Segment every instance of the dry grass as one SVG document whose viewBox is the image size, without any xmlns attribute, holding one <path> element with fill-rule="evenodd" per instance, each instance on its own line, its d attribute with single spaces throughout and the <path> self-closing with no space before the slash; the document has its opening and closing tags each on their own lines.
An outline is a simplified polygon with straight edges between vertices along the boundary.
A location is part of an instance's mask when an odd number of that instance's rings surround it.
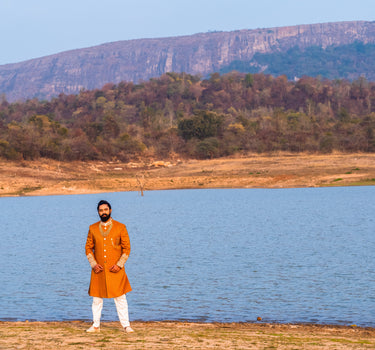
<svg viewBox="0 0 375 350">
<path fill-rule="evenodd" d="M 85 332 L 90 324 L 78 321 L 71 322 L 0 322 L 0 348 L 4 350 L 9 349 L 99 349 L 222 349 L 375 349 L 375 330 L 371 328 L 329 326 L 233 323 L 227 324 L 172 322 L 133 322 L 132 325 L 136 332 L 129 335 L 122 332 L 118 322 L 103 323 L 101 333 L 89 334 Z"/>
<path fill-rule="evenodd" d="M 246 157 L 205 160 L 170 161 L 169 166 L 154 167 L 151 162 L 126 163 L 110 162 L 75 162 L 65 163 L 47 160 L 14 162 L 0 161 L 0 196 L 68 194 L 90 193 L 124 191 L 139 191 L 139 178 L 144 177 L 144 190 L 178 189 L 189 188 L 276 188 L 369 185 L 375 185 L 375 154 L 332 154 L 328 155 L 286 154 L 279 153 L 272 155 L 250 155 Z"/>
</svg>

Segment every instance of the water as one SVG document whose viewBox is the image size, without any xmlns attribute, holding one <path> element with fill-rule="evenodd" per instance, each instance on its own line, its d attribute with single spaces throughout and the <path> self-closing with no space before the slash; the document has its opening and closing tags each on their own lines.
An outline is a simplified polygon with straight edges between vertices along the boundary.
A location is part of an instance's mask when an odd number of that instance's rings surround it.
<svg viewBox="0 0 375 350">
<path fill-rule="evenodd" d="M 89 224 L 97 221 L 96 204 L 100 199 L 108 199 L 112 204 L 114 218 L 127 224 L 133 250 L 125 267 L 133 289 L 128 295 L 130 320 L 178 320 L 236 322 L 255 321 L 259 315 L 266 322 L 299 322 L 333 324 L 356 324 L 362 326 L 374 326 L 375 255 L 374 214 L 375 187 L 340 187 L 312 189 L 271 189 L 186 190 L 145 192 L 144 197 L 132 192 L 86 195 L 10 198 L 0 198 L 2 219 L 0 255 L 1 266 L 0 283 L 0 320 L 91 320 L 91 299 L 87 294 L 91 270 L 83 251 Z M 102 320 L 117 320 L 116 311 L 112 300 L 105 300 Z"/>
</svg>

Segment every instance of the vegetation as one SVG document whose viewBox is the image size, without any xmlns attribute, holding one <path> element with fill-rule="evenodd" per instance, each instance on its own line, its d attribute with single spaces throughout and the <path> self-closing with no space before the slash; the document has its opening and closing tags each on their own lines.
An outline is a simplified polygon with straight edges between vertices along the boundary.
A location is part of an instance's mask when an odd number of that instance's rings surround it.
<svg viewBox="0 0 375 350">
<path fill-rule="evenodd" d="M 47 158 L 59 160 L 115 160 L 128 161 L 142 157 L 170 157 L 174 156 L 204 158 L 227 156 L 239 152 L 300 151 L 329 153 L 335 150 L 347 152 L 375 152 L 375 84 L 362 78 L 353 81 L 303 77 L 297 81 L 288 81 L 286 76 L 274 77 L 270 75 L 232 72 L 224 75 L 216 73 L 201 81 L 200 77 L 186 74 L 167 73 L 159 78 L 138 84 L 123 82 L 117 85 L 107 84 L 101 90 L 82 91 L 77 95 L 61 95 L 47 102 L 34 99 L 23 102 L 9 103 L 3 98 L 0 104 L 0 157 L 7 159 L 30 159 Z"/>
</svg>

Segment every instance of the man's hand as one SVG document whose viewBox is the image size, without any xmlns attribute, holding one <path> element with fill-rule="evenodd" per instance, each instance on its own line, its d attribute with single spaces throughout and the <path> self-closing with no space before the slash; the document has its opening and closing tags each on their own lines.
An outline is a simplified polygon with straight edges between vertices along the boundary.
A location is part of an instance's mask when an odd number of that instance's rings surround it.
<svg viewBox="0 0 375 350">
<path fill-rule="evenodd" d="M 118 265 L 114 265 L 109 269 L 110 271 L 111 272 L 116 273 L 120 271 L 121 269 Z"/>
<path fill-rule="evenodd" d="M 93 269 L 96 274 L 97 274 L 103 271 L 103 267 L 101 265 L 97 264 L 98 265 L 95 265 Z"/>
</svg>

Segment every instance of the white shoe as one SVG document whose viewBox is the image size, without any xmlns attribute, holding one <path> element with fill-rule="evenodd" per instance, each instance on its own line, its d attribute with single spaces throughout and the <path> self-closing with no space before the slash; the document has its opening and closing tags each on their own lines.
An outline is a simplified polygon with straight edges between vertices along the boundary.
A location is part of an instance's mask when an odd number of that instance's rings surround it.
<svg viewBox="0 0 375 350">
<path fill-rule="evenodd" d="M 124 328 L 124 332 L 128 333 L 132 333 L 135 331 L 129 326 L 125 327 Z"/>
<path fill-rule="evenodd" d="M 91 333 L 100 332 L 100 327 L 94 327 L 94 325 L 92 325 L 88 330 L 87 328 L 86 332 Z"/>
</svg>

